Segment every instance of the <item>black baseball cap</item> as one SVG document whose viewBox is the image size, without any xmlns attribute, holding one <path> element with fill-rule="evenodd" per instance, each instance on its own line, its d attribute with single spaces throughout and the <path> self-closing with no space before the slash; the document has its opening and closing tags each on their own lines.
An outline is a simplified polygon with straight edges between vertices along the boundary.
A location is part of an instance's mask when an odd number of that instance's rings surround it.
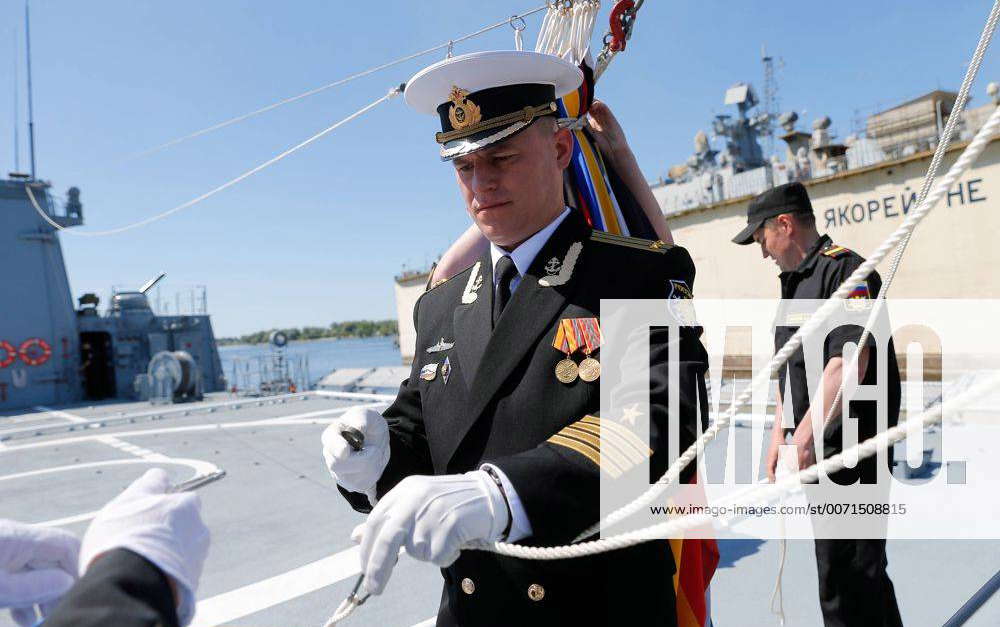
<svg viewBox="0 0 1000 627">
<path fill-rule="evenodd" d="M 754 234 L 768 218 L 787 213 L 813 213 L 813 209 L 805 188 L 800 182 L 792 182 L 775 187 L 756 196 L 750 203 L 747 210 L 747 226 L 736 236 L 731 240 L 736 244 L 747 245 L 752 243 Z"/>
</svg>

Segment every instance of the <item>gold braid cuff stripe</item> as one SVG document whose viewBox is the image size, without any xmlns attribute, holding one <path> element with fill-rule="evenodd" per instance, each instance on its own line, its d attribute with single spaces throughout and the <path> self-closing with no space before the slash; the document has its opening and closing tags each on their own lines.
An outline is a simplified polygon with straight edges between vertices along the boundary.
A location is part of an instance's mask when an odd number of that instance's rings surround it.
<svg viewBox="0 0 1000 627">
<path fill-rule="evenodd" d="M 555 101 L 534 107 L 528 106 L 519 111 L 485 120 L 461 129 L 445 132 L 436 133 L 435 137 L 437 142 L 443 144 L 453 140 L 467 137 L 479 132 L 505 126 L 520 121 L 530 123 L 536 116 L 552 113 L 558 109 Z"/>
</svg>

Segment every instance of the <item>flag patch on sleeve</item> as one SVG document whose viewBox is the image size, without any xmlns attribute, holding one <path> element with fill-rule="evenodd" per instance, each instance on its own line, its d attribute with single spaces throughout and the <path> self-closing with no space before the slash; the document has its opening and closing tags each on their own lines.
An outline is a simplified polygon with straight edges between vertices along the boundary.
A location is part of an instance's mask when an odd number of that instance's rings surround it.
<svg viewBox="0 0 1000 627">
<path fill-rule="evenodd" d="M 869 291 L 867 283 L 863 283 L 856 286 L 849 294 L 846 298 L 853 299 L 869 299 L 870 297 Z"/>
</svg>

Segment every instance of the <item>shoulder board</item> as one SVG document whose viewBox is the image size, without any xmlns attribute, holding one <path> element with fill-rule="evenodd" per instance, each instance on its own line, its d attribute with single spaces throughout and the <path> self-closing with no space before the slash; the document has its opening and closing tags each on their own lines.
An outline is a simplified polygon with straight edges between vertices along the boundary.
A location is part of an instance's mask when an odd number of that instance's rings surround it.
<svg viewBox="0 0 1000 627">
<path fill-rule="evenodd" d="M 596 241 L 646 250 L 659 251 L 665 251 L 673 247 L 659 240 L 654 241 L 641 238 L 618 235 L 594 229 L 592 232 L 590 239 Z"/>
<path fill-rule="evenodd" d="M 833 258 L 837 258 L 851 252 L 850 250 L 844 247 L 837 245 L 833 245 L 826 249 L 821 252 L 822 255 Z"/>
</svg>

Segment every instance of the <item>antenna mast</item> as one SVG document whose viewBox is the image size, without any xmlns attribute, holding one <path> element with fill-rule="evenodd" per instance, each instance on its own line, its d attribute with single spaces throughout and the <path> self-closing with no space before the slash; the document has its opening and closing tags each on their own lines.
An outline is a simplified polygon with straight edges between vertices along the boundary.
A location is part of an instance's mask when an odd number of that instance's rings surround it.
<svg viewBox="0 0 1000 627">
<path fill-rule="evenodd" d="M 13 128 L 14 150 L 14 172 L 20 172 L 19 155 L 20 150 L 19 145 L 19 82 L 19 56 L 17 32 L 16 27 L 12 27 L 12 38 L 14 50 L 13 61 L 14 61 L 13 76 Z"/>
<path fill-rule="evenodd" d="M 767 116 L 766 152 L 768 157 L 774 154 L 774 129 L 779 115 L 778 106 L 778 86 L 775 78 L 774 59 L 766 53 L 765 47 L 762 43 L 761 52 L 761 61 L 763 65 L 764 74 L 763 105 L 764 111 Z"/>
<path fill-rule="evenodd" d="M 33 110 L 32 87 L 31 57 L 30 36 L 29 5 L 28 0 L 25 0 L 25 20 L 27 75 L 28 99 L 29 137 L 30 160 L 31 166 L 31 178 L 35 181 L 36 175 Z"/>
</svg>

